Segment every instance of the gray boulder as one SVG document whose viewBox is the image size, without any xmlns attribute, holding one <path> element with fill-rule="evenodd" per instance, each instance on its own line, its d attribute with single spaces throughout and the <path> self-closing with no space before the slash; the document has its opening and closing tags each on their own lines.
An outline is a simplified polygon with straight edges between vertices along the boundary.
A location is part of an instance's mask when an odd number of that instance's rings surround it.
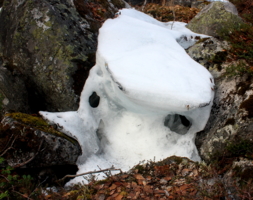
<svg viewBox="0 0 253 200">
<path fill-rule="evenodd" d="M 89 4 L 85 4 L 87 12 L 81 17 L 78 13 L 74 5 L 70 0 L 66 1 L 58 0 L 40 0 L 28 1 L 13 0 L 9 1 L 5 1 L 0 16 L 0 57 L 3 61 L 3 66 L 9 70 L 21 75 L 25 84 L 32 113 L 39 110 L 58 111 L 63 111 L 76 110 L 78 107 L 79 97 L 90 69 L 94 64 L 95 53 L 97 42 L 97 31 L 102 22 L 101 19 L 93 19 L 94 12 L 91 12 L 92 8 Z M 117 11 L 117 6 L 107 3 L 110 8 L 110 12 Z M 18 91 L 25 89 L 21 86 Z M 20 101 L 25 101 L 25 97 Z"/>
<path fill-rule="evenodd" d="M 243 21 L 238 15 L 237 9 L 236 8 L 232 3 L 228 2 L 212 2 L 212 3 L 206 6 L 188 23 L 187 28 L 188 28 L 194 32 L 209 35 L 215 37 L 219 36 L 219 31 L 225 28 L 226 29 L 231 28 L 229 27 L 235 26 L 243 22 Z"/>
<path fill-rule="evenodd" d="M 82 153 L 80 146 L 76 140 L 58 131 L 52 126 L 48 124 L 42 118 L 26 114 L 18 113 L 10 113 L 5 115 L 0 124 L 0 130 L 1 128 L 0 137 L 1 148 L 0 150 L 1 156 L 5 158 L 6 164 L 15 168 L 31 168 L 48 167 L 58 165 L 75 165 L 77 159 Z"/>
<path fill-rule="evenodd" d="M 0 112 L 1 110 L 0 116 L 2 116 L 6 110 L 18 110 L 24 112 L 29 112 L 30 108 L 28 104 L 28 94 L 23 80 L 20 76 L 20 75 L 10 71 L 6 68 L 5 68 L 0 65 Z"/>
<path fill-rule="evenodd" d="M 196 143 L 199 148 L 200 155 L 205 161 L 211 162 L 214 157 L 218 155 L 221 156 L 228 150 L 228 145 L 232 145 L 237 148 L 238 145 L 239 150 L 234 150 L 237 152 L 230 152 L 233 154 L 240 153 L 240 145 L 243 151 L 243 143 L 245 142 L 251 144 L 253 140 L 253 114 L 252 110 L 253 100 L 253 78 L 247 75 L 246 75 L 242 77 L 231 77 L 221 76 L 215 79 L 216 88 L 216 92 L 211 113 L 210 118 L 204 131 L 199 133 L 196 139 Z M 248 149 L 251 151 L 253 149 Z"/>
<path fill-rule="evenodd" d="M 253 142 L 253 114 L 252 110 L 253 100 L 253 77 L 247 74 L 243 76 L 230 76 L 226 73 L 227 67 L 236 66 L 239 62 L 235 62 L 229 63 L 226 58 L 229 45 L 226 41 L 221 41 L 212 37 L 207 39 L 201 40 L 187 50 L 188 54 L 196 61 L 203 65 L 211 72 L 214 77 L 215 85 L 215 95 L 209 120 L 204 130 L 197 134 L 196 142 L 200 155 L 205 161 L 210 162 L 214 159 L 218 159 L 222 157 L 229 157 L 246 156 L 244 152 L 252 152 Z"/>
</svg>

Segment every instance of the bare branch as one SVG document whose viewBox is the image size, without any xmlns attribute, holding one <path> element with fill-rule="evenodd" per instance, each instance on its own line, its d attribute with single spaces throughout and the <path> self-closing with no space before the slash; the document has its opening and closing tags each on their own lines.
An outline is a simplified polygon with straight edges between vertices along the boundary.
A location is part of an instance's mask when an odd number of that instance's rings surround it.
<svg viewBox="0 0 253 200">
<path fill-rule="evenodd" d="M 10 182 L 9 179 L 2 175 L 0 175 L 0 177 L 4 178 L 7 182 Z"/>
<path fill-rule="evenodd" d="M 12 142 L 10 146 L 10 147 L 7 148 L 0 156 L 1 157 L 9 150 L 13 148 L 14 147 L 12 147 L 15 141 L 18 136 L 16 136 Z M 9 143 L 9 142 L 8 141 L 8 143 Z"/>
<path fill-rule="evenodd" d="M 32 199 L 25 194 L 23 194 L 14 190 L 14 187 L 12 187 L 12 192 L 14 192 L 20 195 L 24 198 L 25 198 L 29 200 L 34 200 Z"/>
<path fill-rule="evenodd" d="M 98 171 L 91 171 L 75 175 L 67 175 L 65 176 L 61 179 L 58 181 L 62 181 L 67 178 L 74 178 L 80 176 L 91 174 L 103 172 L 110 171 L 120 171 L 120 173 L 122 173 L 121 169 L 108 168 L 106 169 L 102 169 Z"/>
<path fill-rule="evenodd" d="M 11 140 L 14 135 L 15 134 L 12 134 L 8 141 L 3 149 L 2 148 L 0 152 L 2 152 L 6 149 L 9 144 Z"/>
</svg>

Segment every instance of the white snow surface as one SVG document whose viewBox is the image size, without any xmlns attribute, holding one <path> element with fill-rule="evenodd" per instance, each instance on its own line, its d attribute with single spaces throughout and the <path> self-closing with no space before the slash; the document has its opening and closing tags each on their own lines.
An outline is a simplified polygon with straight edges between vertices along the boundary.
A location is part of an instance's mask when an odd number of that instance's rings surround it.
<svg viewBox="0 0 253 200">
<path fill-rule="evenodd" d="M 99 31 L 98 46 L 96 57 L 96 64 L 91 70 L 82 92 L 78 111 L 56 113 L 40 112 L 46 119 L 63 127 L 62 131 L 72 136 L 76 137 L 82 147 L 83 153 L 79 158 L 77 163 L 79 168 L 78 174 L 88 171 L 114 166 L 123 170 L 128 170 L 140 161 L 153 159 L 157 161 L 172 155 L 183 156 L 196 161 L 200 160 L 194 141 L 196 132 L 203 129 L 209 117 L 212 104 L 214 83 L 213 78 L 207 70 L 188 56 L 183 47 L 188 47 L 196 42 L 196 36 L 203 37 L 208 37 L 194 33 L 185 28 L 185 23 L 175 22 L 171 31 L 172 22 L 166 23 L 159 22 L 151 17 L 133 9 L 123 9 L 117 18 L 107 20 Z M 99 106 L 91 107 L 89 100 L 94 91 L 100 97 Z M 69 184 L 83 181 L 82 177 L 71 180 Z M 183 123 L 186 118 L 188 123 Z"/>
</svg>

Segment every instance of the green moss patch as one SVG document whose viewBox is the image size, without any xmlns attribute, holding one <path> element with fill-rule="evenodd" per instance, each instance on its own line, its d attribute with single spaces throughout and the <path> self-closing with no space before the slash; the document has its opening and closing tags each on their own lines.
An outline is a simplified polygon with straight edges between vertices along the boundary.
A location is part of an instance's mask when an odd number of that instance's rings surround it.
<svg viewBox="0 0 253 200">
<path fill-rule="evenodd" d="M 47 133 L 49 133 L 56 136 L 64 138 L 71 142 L 71 143 L 76 144 L 77 142 L 76 140 L 54 129 L 53 126 L 48 124 L 44 119 L 40 117 L 34 116 L 28 114 L 22 113 L 16 112 L 18 113 L 7 113 L 6 116 L 10 117 L 18 121 L 19 122 L 28 126 L 31 126 L 31 128 L 35 128 Z"/>
<path fill-rule="evenodd" d="M 231 156 L 236 157 L 242 156 L 243 157 L 249 158 L 253 158 L 253 142 L 249 140 L 243 139 L 236 139 L 236 140 L 228 144 L 227 143 L 226 149 Z"/>
<path fill-rule="evenodd" d="M 212 60 L 208 61 L 214 64 L 217 64 L 218 65 L 218 69 L 220 72 L 221 68 L 221 64 L 225 62 L 226 60 L 227 55 L 228 55 L 227 51 L 224 50 L 224 51 L 217 52 L 211 59 Z"/>
</svg>

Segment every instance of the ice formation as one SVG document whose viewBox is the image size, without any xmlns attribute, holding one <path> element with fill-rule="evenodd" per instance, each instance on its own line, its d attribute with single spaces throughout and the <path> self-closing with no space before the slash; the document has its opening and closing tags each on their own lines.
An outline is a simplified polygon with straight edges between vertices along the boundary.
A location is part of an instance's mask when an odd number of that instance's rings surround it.
<svg viewBox="0 0 253 200">
<path fill-rule="evenodd" d="M 62 126 L 64 131 L 75 136 L 83 148 L 83 155 L 78 159 L 79 173 L 92 170 L 114 166 L 126 171 L 143 160 L 155 159 L 157 161 L 172 155 L 184 156 L 196 161 L 200 160 L 194 141 L 196 132 L 203 129 L 209 117 L 213 96 L 214 81 L 210 73 L 202 66 L 190 58 L 182 46 L 186 48 L 195 42 L 195 36 L 206 37 L 192 32 L 184 27 L 185 23 L 175 22 L 171 31 L 172 23 L 163 23 L 156 20 L 151 17 L 133 9 L 123 9 L 117 18 L 107 20 L 99 31 L 98 46 L 96 57 L 96 64 L 91 70 L 81 95 L 79 111 L 57 113 L 41 112 L 43 116 L 49 120 Z M 81 181 L 82 177 L 73 181 Z"/>
</svg>

